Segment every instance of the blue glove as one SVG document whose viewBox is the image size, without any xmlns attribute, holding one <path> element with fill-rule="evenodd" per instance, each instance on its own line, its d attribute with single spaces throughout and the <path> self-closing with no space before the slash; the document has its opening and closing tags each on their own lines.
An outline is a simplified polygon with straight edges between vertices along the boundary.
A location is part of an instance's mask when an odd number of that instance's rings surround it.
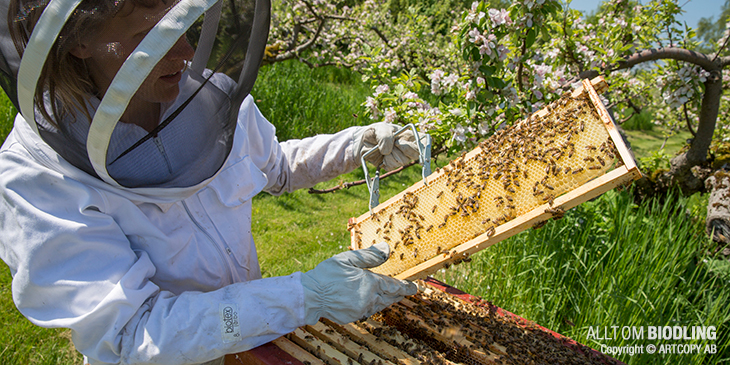
<svg viewBox="0 0 730 365">
<path fill-rule="evenodd" d="M 417 288 L 414 283 L 400 280 L 371 272 L 364 269 L 378 266 L 386 261 L 389 256 L 390 249 L 387 243 L 383 242 L 364 249 L 340 253 L 322 262 L 313 269 L 301 275 L 301 282 L 304 288 L 305 318 L 305 324 L 314 325 L 322 317 L 326 318 L 341 324 L 349 323 L 371 315 L 404 298 L 404 296 L 417 294 Z"/>
<path fill-rule="evenodd" d="M 390 171 L 405 165 L 412 160 L 418 160 L 420 155 L 418 146 L 412 131 L 408 130 L 397 136 L 393 136 L 401 128 L 396 125 L 382 122 L 377 123 L 358 129 L 353 137 L 355 144 L 354 152 L 356 160 L 359 161 L 362 155 L 374 148 L 378 150 L 365 159 L 377 167 L 382 164 L 385 170 Z"/>
</svg>

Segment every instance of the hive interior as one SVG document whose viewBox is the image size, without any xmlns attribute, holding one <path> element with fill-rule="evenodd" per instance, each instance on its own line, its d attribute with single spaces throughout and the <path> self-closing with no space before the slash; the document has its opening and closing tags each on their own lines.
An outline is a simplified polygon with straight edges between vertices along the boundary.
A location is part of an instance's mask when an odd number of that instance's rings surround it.
<svg viewBox="0 0 730 365">
<path fill-rule="evenodd" d="M 340 326 L 325 319 L 313 326 L 305 326 L 279 340 L 275 344 L 305 364 L 404 364 L 545 364 L 618 364 L 616 360 L 546 330 L 532 323 L 505 313 L 489 303 L 478 299 L 474 302 L 465 301 L 425 284 L 425 290 L 389 307 L 368 319 Z"/>
<path fill-rule="evenodd" d="M 429 177 L 426 184 L 416 184 L 396 198 L 374 208 L 372 213 L 366 213 L 350 226 L 354 249 L 364 248 L 383 240 L 391 246 L 391 256 L 385 264 L 371 270 L 386 275 L 395 276 L 439 255 L 454 257 L 452 248 L 476 238 L 489 240 L 498 227 L 542 205 L 556 217 L 563 216 L 563 207 L 553 206 L 554 199 L 602 175 L 623 163 L 599 113 L 603 105 L 596 105 L 585 91 L 575 96 L 568 92 L 544 109 L 511 127 L 502 129 L 472 151 L 452 161 Z"/>
</svg>

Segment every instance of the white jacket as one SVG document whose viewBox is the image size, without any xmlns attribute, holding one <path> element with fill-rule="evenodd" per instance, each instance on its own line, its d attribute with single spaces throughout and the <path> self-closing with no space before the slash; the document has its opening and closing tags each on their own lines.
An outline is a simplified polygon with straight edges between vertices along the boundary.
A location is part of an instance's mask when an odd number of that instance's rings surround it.
<svg viewBox="0 0 730 365">
<path fill-rule="evenodd" d="M 12 291 L 14 302 L 23 315 L 39 326 L 71 328 L 75 347 L 88 357 L 92 364 L 111 363 L 197 364 L 258 346 L 304 324 L 303 290 L 298 272 L 289 276 L 262 279 L 251 233 L 251 198 L 261 191 L 279 194 L 331 179 L 358 166 L 354 158 L 352 138 L 357 126 L 335 134 L 278 143 L 274 128 L 261 114 L 249 96 L 241 106 L 233 150 L 221 171 L 208 185 L 193 191 L 182 189 L 163 196 L 152 196 L 114 188 L 70 165 L 36 135 L 19 115 L 16 119 L 15 126 L 0 150 L 0 187 L 3 195 L 0 210 L 0 258 L 7 263 L 13 276 Z"/>
</svg>

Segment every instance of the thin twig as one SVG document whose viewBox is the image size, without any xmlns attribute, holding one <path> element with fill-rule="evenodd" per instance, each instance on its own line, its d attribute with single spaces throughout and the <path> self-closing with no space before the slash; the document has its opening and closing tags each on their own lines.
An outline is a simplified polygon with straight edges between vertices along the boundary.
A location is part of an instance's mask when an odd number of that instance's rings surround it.
<svg viewBox="0 0 730 365">
<path fill-rule="evenodd" d="M 352 182 L 346 182 L 336 186 L 326 189 L 321 190 L 310 188 L 308 191 L 309 194 L 322 194 L 331 193 L 343 189 L 348 189 L 351 187 L 365 184 L 366 180 L 365 179 Z M 414 160 L 401 167 L 394 170 L 388 172 L 380 176 L 381 181 L 382 180 L 390 176 L 400 172 L 407 168 L 419 162 L 416 160 Z"/>
<path fill-rule="evenodd" d="M 694 139 L 695 136 L 696 138 L 696 133 L 693 129 L 690 121 L 687 109 L 687 103 L 684 103 L 683 105 L 683 109 L 684 115 L 686 122 L 688 128 Z"/>
<path fill-rule="evenodd" d="M 728 45 L 728 41 L 730 40 L 730 34 L 725 40 L 723 44 L 717 51 L 715 55 L 712 60 L 713 63 L 718 57 L 724 48 Z"/>
</svg>

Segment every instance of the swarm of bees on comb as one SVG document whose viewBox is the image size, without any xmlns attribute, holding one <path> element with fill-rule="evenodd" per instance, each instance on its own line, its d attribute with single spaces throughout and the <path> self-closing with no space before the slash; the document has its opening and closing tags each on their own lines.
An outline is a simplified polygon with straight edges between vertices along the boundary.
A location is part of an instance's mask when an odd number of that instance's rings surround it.
<svg viewBox="0 0 730 365">
<path fill-rule="evenodd" d="M 421 277 L 439 268 L 470 260 L 468 254 L 530 227 L 539 228 L 549 218 L 560 219 L 568 208 L 579 204 L 579 198 L 562 205 L 555 202 L 558 198 L 625 164 L 618 150 L 627 148 L 608 131 L 613 125 L 590 82 L 585 82 L 582 92 L 565 93 L 559 100 L 511 127 L 501 129 L 469 153 L 465 153 L 431 175 L 426 182 L 420 182 L 357 219 L 350 220 L 353 249 L 360 249 L 385 240 L 391 247 L 391 256 L 385 264 L 371 270 L 383 274 L 403 278 Z M 632 168 L 614 179 L 621 184 L 641 176 L 631 158 Z M 517 217 L 535 215 L 536 210 L 543 215 L 533 223 L 513 227 Z M 454 249 L 470 242 L 473 247 L 468 249 Z M 606 87 L 602 79 L 595 82 L 600 86 Z"/>
<path fill-rule="evenodd" d="M 493 364 L 620 364 L 618 361 L 549 331 L 533 323 L 501 311 L 490 303 L 473 297 L 473 301 L 461 299 L 446 293 L 430 285 L 421 283 L 424 288 L 419 293 L 389 307 L 372 317 L 342 326 L 324 319 L 313 326 L 305 326 L 274 342 L 278 346 L 305 364 L 312 365 L 334 364 L 349 365 L 359 364 L 370 365 L 382 365 L 399 364 L 405 365 L 428 364 L 441 365 L 464 364 L 474 365 Z"/>
</svg>

